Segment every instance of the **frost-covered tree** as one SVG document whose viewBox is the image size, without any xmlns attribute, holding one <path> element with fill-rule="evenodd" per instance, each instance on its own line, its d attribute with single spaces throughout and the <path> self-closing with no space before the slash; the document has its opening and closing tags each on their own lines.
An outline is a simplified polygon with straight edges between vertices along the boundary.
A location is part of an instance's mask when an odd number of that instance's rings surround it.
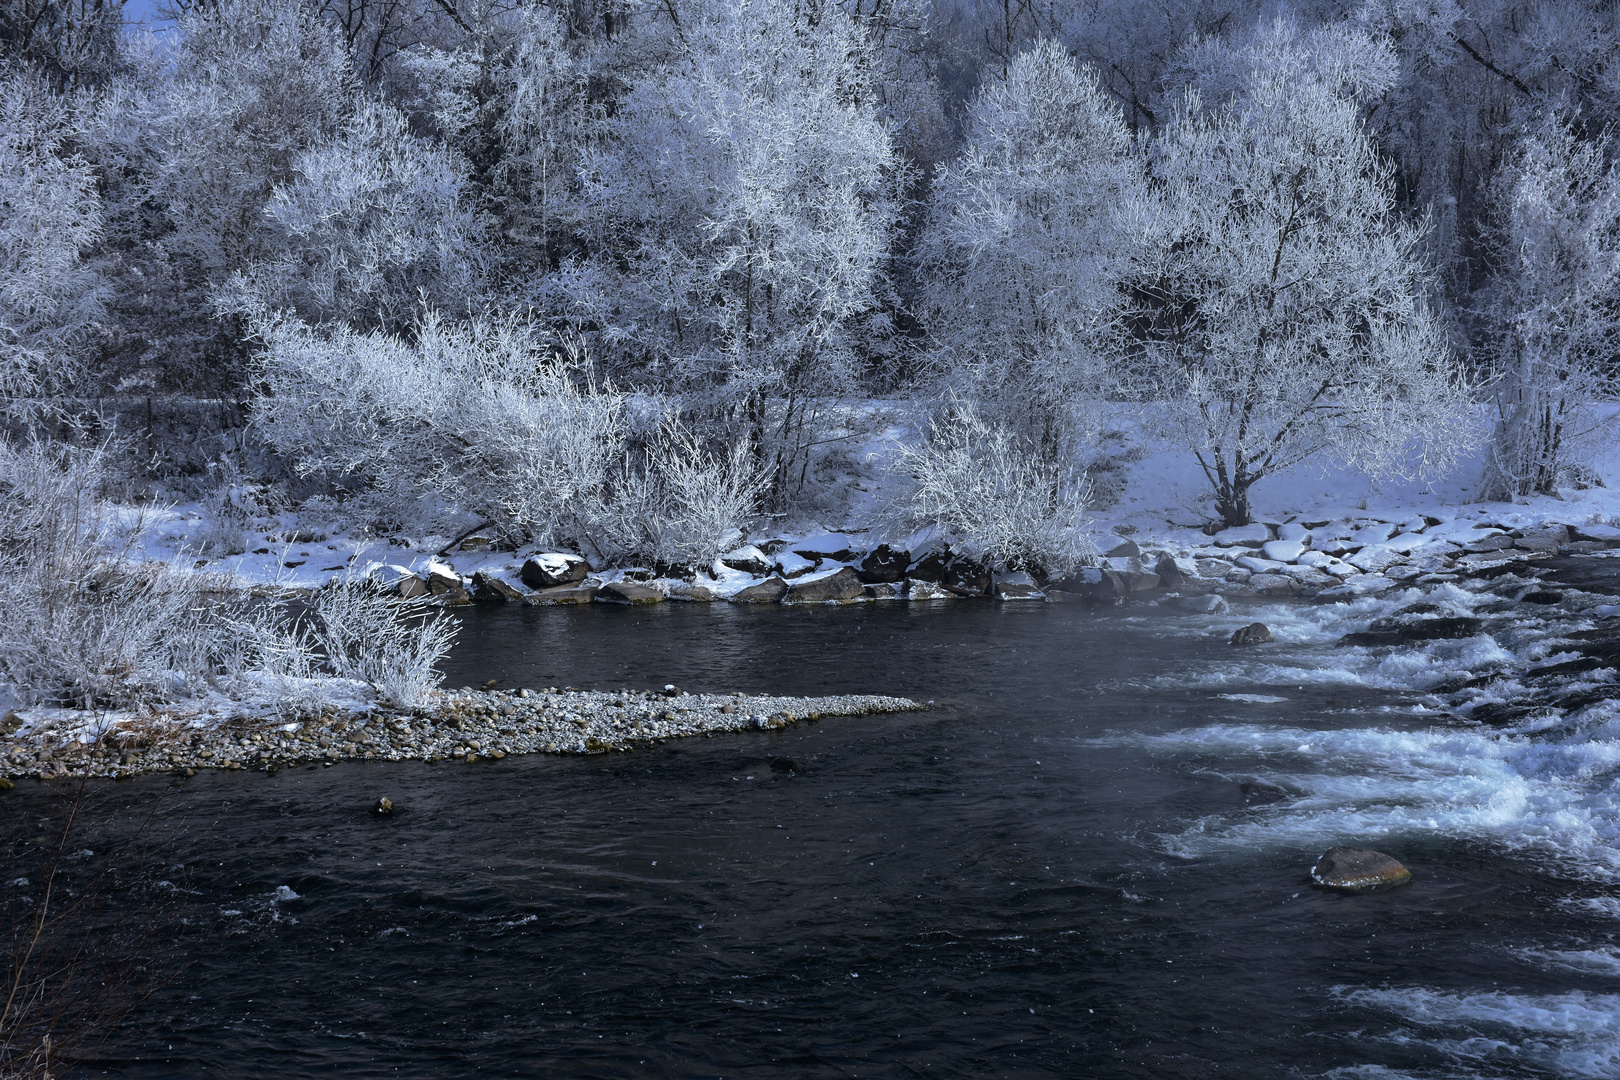
<svg viewBox="0 0 1620 1080">
<path fill-rule="evenodd" d="M 936 178 L 928 222 L 918 244 L 925 320 L 940 344 L 935 359 L 948 383 L 1000 420 L 1022 430 L 1050 457 L 1067 450 L 1077 429 L 1076 414 L 1094 399 L 1110 359 L 1119 351 L 1127 281 L 1138 243 L 1131 216 L 1140 203 L 1142 169 L 1119 109 L 1105 99 L 1092 72 L 1075 64 L 1060 45 L 1045 41 L 1015 59 L 1005 77 L 990 80 L 970 105 L 965 151 Z"/>
<path fill-rule="evenodd" d="M 1376 476 L 1402 472 L 1414 448 L 1426 466 L 1444 462 L 1457 450 L 1465 404 L 1446 337 L 1424 301 L 1429 279 L 1419 252 L 1421 229 L 1394 214 L 1390 169 L 1377 155 L 1358 118 L 1357 79 L 1384 67 L 1376 59 L 1355 57 L 1384 47 L 1341 31 L 1304 35 L 1282 21 L 1243 45 L 1249 55 L 1204 69 L 1236 80 L 1226 101 L 1207 103 L 1197 88 L 1186 89 L 1152 148 L 1153 203 L 1148 262 L 1139 282 L 1147 303 L 1137 379 L 1153 398 L 1169 432 L 1194 453 L 1211 486 L 1220 518 L 1233 525 L 1250 521 L 1250 487 L 1277 471 L 1308 462 L 1338 459 Z"/>
<path fill-rule="evenodd" d="M 301 152 L 292 163 L 293 181 L 276 189 L 264 211 L 280 234 L 265 261 L 250 269 L 238 285 L 258 305 L 291 309 L 310 322 L 341 321 L 356 329 L 382 328 L 394 333 L 408 327 L 425 303 L 442 312 L 465 315 L 481 307 L 487 258 L 484 220 L 473 207 L 462 160 L 444 147 L 410 134 L 404 114 L 389 105 L 369 100 L 362 103 L 337 139 Z"/>
<path fill-rule="evenodd" d="M 883 272 L 900 210 L 896 184 L 901 170 L 871 90 L 870 49 L 858 27 L 833 4 L 744 0 L 683 8 L 671 55 L 637 82 L 606 121 L 583 169 L 591 259 L 570 264 L 549 281 L 546 301 L 600 331 L 599 348 L 623 378 L 683 392 L 690 408 L 744 432 L 759 459 L 768 463 L 779 495 L 798 485 L 807 466 L 817 411 L 856 384 L 862 343 L 885 334 Z"/>
<path fill-rule="evenodd" d="M 130 307 L 153 322 L 145 330 L 169 377 L 216 387 L 238 377 L 242 338 L 239 325 L 215 319 L 214 293 L 233 273 L 272 257 L 279 236 L 265 210 L 276 188 L 293 183 L 300 154 L 338 137 L 356 105 L 356 84 L 342 40 L 307 6 L 294 0 L 226 0 L 218 5 L 196 6 L 179 20 L 180 38 L 170 72 L 130 107 L 140 112 L 127 127 L 121 154 L 141 176 L 141 201 L 130 208 L 144 235 L 136 249 L 143 275 L 129 285 L 136 295 Z"/>
<path fill-rule="evenodd" d="M 1498 381 L 1494 398 L 1499 418 L 1494 430 L 1485 491 L 1487 497 L 1504 499 L 1556 491 L 1557 483 L 1590 468 L 1596 453 L 1612 444 L 1614 429 L 1610 407 L 1620 389 L 1615 359 L 1620 346 L 1620 176 L 1605 148 L 1613 145 L 1610 132 L 1582 141 L 1568 122 L 1550 114 L 1525 136 L 1497 178 L 1493 190 L 1496 275 L 1489 299 L 1494 331 L 1490 343 Z"/>
<path fill-rule="evenodd" d="M 105 282 L 84 257 L 100 240 L 103 224 L 95 171 L 69 147 L 79 123 L 66 99 L 53 95 L 31 72 L 0 72 L 0 403 L 9 406 L 24 398 L 40 399 L 71 384 L 82 371 L 86 353 L 104 316 Z"/>
</svg>

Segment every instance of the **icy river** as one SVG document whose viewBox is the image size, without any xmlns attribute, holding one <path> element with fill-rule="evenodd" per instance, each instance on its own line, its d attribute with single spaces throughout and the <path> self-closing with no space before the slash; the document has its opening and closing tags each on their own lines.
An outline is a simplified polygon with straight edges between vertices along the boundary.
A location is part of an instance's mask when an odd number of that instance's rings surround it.
<svg viewBox="0 0 1620 1080">
<path fill-rule="evenodd" d="M 427 765 L 354 763 L 291 772 L 202 774 L 166 795 L 161 826 L 184 853 L 188 924 L 178 947 L 189 968 L 151 1009 L 164 1026 L 120 1075 L 239 1077 L 1181 1077 L 1620 1076 L 1620 726 L 1609 702 L 1482 725 L 1457 716 L 1459 686 L 1488 703 L 1490 675 L 1570 656 L 1557 635 L 1602 627 L 1601 612 L 1481 583 L 1336 605 L 1260 604 L 1214 615 L 1159 608 L 964 602 L 808 608 L 697 606 L 479 609 L 469 612 L 449 683 L 803 693 L 881 692 L 936 700 L 937 710 L 680 741 L 630 753 Z M 1346 898 L 1312 890 L 1305 876 L 1319 851 L 1339 843 L 1379 847 L 1412 867 L 1416 883 L 1394 893 Z M 1482 620 L 1465 636 L 1351 648 L 1339 638 L 1425 598 L 1445 615 Z M 1259 618 L 1278 641 L 1246 650 L 1226 645 L 1232 628 Z M 164 778 L 118 784 L 119 799 L 168 788 Z M 367 813 L 380 794 L 400 806 L 392 819 Z"/>
</svg>

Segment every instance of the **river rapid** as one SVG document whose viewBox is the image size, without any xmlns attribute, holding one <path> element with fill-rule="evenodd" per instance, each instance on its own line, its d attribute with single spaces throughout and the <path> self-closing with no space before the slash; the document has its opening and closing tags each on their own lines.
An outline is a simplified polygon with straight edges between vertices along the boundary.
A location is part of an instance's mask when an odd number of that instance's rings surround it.
<svg viewBox="0 0 1620 1080">
<path fill-rule="evenodd" d="M 147 1009 L 160 1031 L 119 1067 L 123 1076 L 944 1077 L 1620 1077 L 1620 712 L 1611 701 L 1491 727 L 1465 717 L 1518 669 L 1564 657 L 1561 634 L 1602 624 L 1589 604 L 1518 604 L 1505 589 L 1464 583 L 1341 604 L 1256 604 L 1226 613 L 965 601 L 796 608 L 666 604 L 644 608 L 485 608 L 467 612 L 449 683 L 806 694 L 891 693 L 937 702 L 928 713 L 838 719 L 582 758 L 538 755 L 472 763 L 350 763 L 278 773 L 205 773 L 176 787 L 156 776 L 101 787 L 105 822 L 162 793 L 157 831 L 185 900 L 180 978 Z M 1314 856 L 1336 843 L 1378 847 L 1408 864 L 1415 884 L 1389 894 L 1343 898 L 1307 885 Z M 1378 647 L 1344 647 L 1338 639 L 1418 600 L 1483 622 L 1475 635 Z M 1231 629 L 1258 618 L 1273 628 L 1275 644 L 1233 649 Z M 13 813 L 50 796 L 31 783 L 4 796 Z M 400 808 L 392 818 L 368 813 L 385 794 Z"/>
</svg>

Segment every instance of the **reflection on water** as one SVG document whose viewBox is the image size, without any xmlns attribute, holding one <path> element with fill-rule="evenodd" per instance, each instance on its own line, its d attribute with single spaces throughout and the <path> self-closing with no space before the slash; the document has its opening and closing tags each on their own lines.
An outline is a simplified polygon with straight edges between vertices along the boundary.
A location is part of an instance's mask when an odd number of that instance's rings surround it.
<svg viewBox="0 0 1620 1080">
<path fill-rule="evenodd" d="M 173 1017 L 129 1075 L 288 1076 L 1060 1076 L 1155 1077 L 1616 1075 L 1614 833 L 1606 729 L 1537 737 L 1450 725 L 1422 691 L 1524 644 L 1481 638 L 1396 650 L 1337 649 L 1335 641 L 1400 600 L 1333 607 L 1261 607 L 1221 616 L 970 602 L 793 610 L 667 605 L 641 609 L 480 609 L 469 613 L 451 685 L 681 687 L 699 691 L 896 692 L 940 701 L 941 710 L 678 742 L 629 754 L 457 764 L 350 764 L 292 773 L 201 775 L 167 806 L 197 894 L 187 977 L 163 1005 Z M 1314 855 L 1341 842 L 1375 843 L 1415 869 L 1415 885 L 1387 896 L 1335 899 L 1303 884 Z M 1273 625 L 1280 643 L 1241 651 L 1224 644 L 1232 628 L 1257 617 Z M 365 811 L 385 793 L 401 811 L 382 820 Z"/>
</svg>

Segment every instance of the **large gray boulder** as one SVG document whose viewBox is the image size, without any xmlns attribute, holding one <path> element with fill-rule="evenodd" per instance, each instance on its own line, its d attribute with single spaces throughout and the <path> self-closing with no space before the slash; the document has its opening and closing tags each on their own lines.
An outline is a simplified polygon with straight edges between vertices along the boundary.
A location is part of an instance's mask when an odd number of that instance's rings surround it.
<svg viewBox="0 0 1620 1080">
<path fill-rule="evenodd" d="M 778 577 L 773 577 L 745 588 L 732 595 L 731 601 L 737 603 L 777 603 L 782 599 L 788 588 L 787 583 Z"/>
<path fill-rule="evenodd" d="M 632 581 L 620 581 L 604 585 L 598 592 L 595 598 L 597 602 L 615 603 L 623 605 L 642 605 L 662 602 L 665 598 L 663 593 L 654 586 Z"/>
<path fill-rule="evenodd" d="M 844 567 L 831 574 L 810 580 L 793 582 L 789 587 L 785 598 L 787 602 L 798 603 L 847 601 L 859 599 L 863 596 L 863 586 L 856 572 L 848 567 Z"/>
</svg>

